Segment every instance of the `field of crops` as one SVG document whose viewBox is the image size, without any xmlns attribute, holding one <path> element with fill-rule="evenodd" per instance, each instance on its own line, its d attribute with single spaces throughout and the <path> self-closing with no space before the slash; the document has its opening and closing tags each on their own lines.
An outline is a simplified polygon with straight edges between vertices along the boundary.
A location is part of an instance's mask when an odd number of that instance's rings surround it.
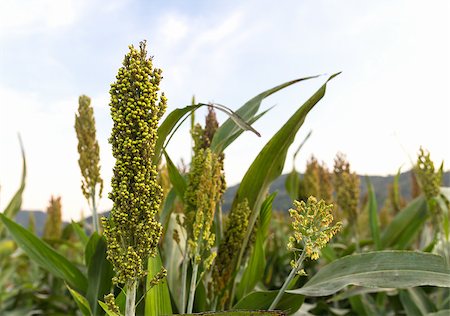
<svg viewBox="0 0 450 316">
<path fill-rule="evenodd" d="M 307 116 L 339 79 L 339 73 L 333 74 L 289 119 L 265 145 L 242 178 L 229 212 L 222 212 L 223 194 L 226 188 L 224 168 L 225 150 L 244 133 L 260 134 L 251 125 L 269 111 L 260 111 L 261 101 L 284 88 L 317 78 L 307 77 L 283 83 L 252 98 L 238 109 L 230 109 L 222 105 L 197 103 L 165 113 L 168 99 L 160 90 L 161 73 L 147 53 L 145 41 L 137 47 L 130 46 L 110 90 L 110 113 L 114 123 L 109 140 L 115 160 L 110 192 L 104 192 L 93 109 L 87 96 L 80 96 L 75 122 L 81 175 L 81 188 L 93 214 L 92 224 L 83 220 L 63 226 L 61 216 L 61 198 L 51 197 L 47 211 L 47 218 L 42 237 L 36 235 L 32 217 L 27 228 L 13 221 L 20 209 L 26 180 L 26 158 L 23 150 L 23 174 L 20 188 L 0 216 L 0 316 L 21 315 L 163 315 L 205 313 L 217 315 L 450 315 L 450 233 L 449 220 L 450 188 L 442 187 L 443 163 L 435 164 L 425 149 L 419 148 L 411 177 L 412 197 L 401 197 L 398 176 L 394 179 L 384 205 L 378 205 L 373 187 L 367 177 L 368 194 L 360 200 L 360 180 L 343 154 L 338 153 L 331 170 L 312 156 L 308 161 L 304 175 L 300 176 L 295 167 L 286 179 L 286 188 L 292 201 L 291 210 L 273 210 L 271 205 L 277 193 L 268 194 L 271 183 L 281 175 L 290 147 Z M 191 120 L 192 156 L 188 167 L 179 168 L 164 150 L 185 120 Z M 114 202 L 108 218 L 97 215 L 98 201 L 103 194 Z M 229 118 L 220 125 L 216 118 L 216 111 L 225 112 Z M 196 116 L 195 111 L 203 106 L 209 110 L 206 118 Z M 302 155 L 301 145 L 294 155 Z"/>
</svg>

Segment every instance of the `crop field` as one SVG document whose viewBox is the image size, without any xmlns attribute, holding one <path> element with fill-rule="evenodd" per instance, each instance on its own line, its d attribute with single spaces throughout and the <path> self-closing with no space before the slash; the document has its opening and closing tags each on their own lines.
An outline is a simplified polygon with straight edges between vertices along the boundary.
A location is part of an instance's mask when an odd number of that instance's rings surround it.
<svg viewBox="0 0 450 316">
<path fill-rule="evenodd" d="M 227 188 L 224 162 L 227 158 L 226 149 L 244 133 L 260 135 L 252 124 L 271 111 L 260 109 L 261 101 L 291 85 L 301 89 L 303 82 L 317 80 L 317 76 L 305 77 L 280 84 L 253 97 L 235 110 L 216 103 L 193 103 L 166 113 L 167 98 L 160 88 L 163 72 L 154 65 L 145 41 L 136 46 L 130 45 L 110 89 L 109 109 L 113 125 L 109 139 L 115 164 L 109 193 L 104 191 L 94 113 L 90 97 L 80 96 L 74 124 L 78 145 L 81 189 L 93 215 L 91 219 L 62 224 L 60 196 L 50 197 L 42 237 L 38 234 L 31 214 L 27 228 L 14 221 L 20 210 L 27 177 L 26 142 L 22 145 L 23 171 L 20 187 L 0 214 L 0 315 L 103 315 L 114 316 L 191 314 L 212 315 L 450 315 L 450 227 L 449 222 L 450 188 L 443 186 L 444 164 L 432 160 L 432 155 L 424 148 L 419 148 L 413 162 L 410 183 L 411 196 L 403 196 L 398 172 L 389 187 L 386 200 L 380 203 L 370 179 L 358 177 L 344 154 L 338 152 L 331 169 L 319 161 L 320 157 L 309 157 L 304 174 L 300 174 L 295 163 L 284 184 L 290 199 L 291 208 L 275 209 L 272 205 L 277 192 L 270 193 L 270 185 L 280 177 L 286 161 L 302 154 L 302 147 L 309 134 L 291 158 L 288 152 L 309 113 L 314 111 L 340 78 L 339 73 L 332 74 L 278 130 L 258 154 L 241 180 L 228 211 L 223 211 L 224 193 Z M 166 152 L 166 146 L 180 135 L 179 125 L 191 121 L 190 132 L 192 143 L 191 160 L 181 168 Z M 98 200 L 107 196 L 114 205 L 107 215 L 98 213 Z M 225 112 L 228 120 L 218 123 L 216 112 Z M 361 198 L 361 181 L 365 182 L 367 193 Z M 208 109 L 206 117 L 195 113 L 200 108 Z"/>
</svg>

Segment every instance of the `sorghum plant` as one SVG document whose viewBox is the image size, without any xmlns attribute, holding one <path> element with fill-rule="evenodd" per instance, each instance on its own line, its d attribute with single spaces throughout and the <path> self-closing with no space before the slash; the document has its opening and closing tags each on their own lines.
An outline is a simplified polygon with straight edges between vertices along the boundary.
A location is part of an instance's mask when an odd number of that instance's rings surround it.
<svg viewBox="0 0 450 316">
<path fill-rule="evenodd" d="M 98 186 L 98 198 L 101 198 L 103 187 L 103 181 L 100 175 L 100 167 L 99 146 L 96 137 L 96 129 L 94 116 L 90 98 L 82 94 L 79 98 L 78 114 L 75 115 L 75 128 L 78 140 L 78 150 L 80 157 L 78 161 L 82 176 L 82 183 L 81 187 L 83 194 L 88 202 L 92 212 L 94 230 L 99 233 L 99 225 L 97 211 L 97 188 Z"/>
<path fill-rule="evenodd" d="M 61 202 L 61 197 L 54 198 L 53 195 L 49 201 L 49 205 L 47 208 L 47 216 L 44 228 L 43 238 L 50 240 L 55 240 L 61 237 L 62 229 L 62 225 Z"/>
<path fill-rule="evenodd" d="M 102 221 L 108 246 L 108 259 L 112 262 L 116 275 L 113 280 L 116 284 L 125 284 L 127 298 L 125 315 L 135 315 L 135 300 L 138 281 L 147 274 L 145 269 L 147 258 L 156 256 L 158 243 L 162 232 L 162 226 L 155 218 L 161 203 L 162 190 L 157 180 L 157 168 L 152 162 L 154 157 L 158 123 L 166 108 L 166 99 L 164 94 L 159 94 L 159 85 L 161 78 L 161 69 L 153 69 L 151 58 L 147 58 L 146 43 L 141 41 L 139 49 L 131 46 L 116 77 L 117 81 L 111 85 L 110 93 L 111 97 L 110 107 L 114 124 L 111 136 L 109 140 L 112 145 L 113 155 L 116 159 L 112 181 L 112 192 L 108 195 L 114 204 L 109 219 L 103 218 Z M 160 272 L 165 275 L 165 270 Z M 157 280 L 162 277 L 157 275 Z"/>
<path fill-rule="evenodd" d="M 333 218 L 332 212 L 333 204 L 327 205 L 324 200 L 317 201 L 315 197 L 311 196 L 306 203 L 303 201 L 294 201 L 295 208 L 288 210 L 292 220 L 293 233 L 289 238 L 287 246 L 288 251 L 294 252 L 296 259 L 291 261 L 292 270 L 276 297 L 269 308 L 271 310 L 275 308 L 293 278 L 296 274 L 305 275 L 306 273 L 302 268 L 302 264 L 305 258 L 309 258 L 316 261 L 319 257 L 319 253 L 320 249 L 326 246 L 331 239 L 342 227 L 342 223 L 338 222 L 332 226 Z"/>
</svg>

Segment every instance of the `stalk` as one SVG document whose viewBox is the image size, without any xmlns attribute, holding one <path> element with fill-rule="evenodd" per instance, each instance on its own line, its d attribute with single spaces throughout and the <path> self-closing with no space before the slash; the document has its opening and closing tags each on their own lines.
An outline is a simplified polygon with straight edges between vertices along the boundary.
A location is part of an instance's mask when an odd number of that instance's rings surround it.
<svg viewBox="0 0 450 316">
<path fill-rule="evenodd" d="M 91 191 L 92 212 L 92 216 L 93 220 L 94 231 L 98 233 L 100 232 L 99 225 L 99 221 L 97 212 L 97 208 L 95 198 L 95 186 Z"/>
<path fill-rule="evenodd" d="M 126 299 L 125 316 L 135 316 L 135 305 L 136 293 L 137 283 L 138 282 L 134 281 L 129 283 L 128 284 L 126 288 Z"/>
<path fill-rule="evenodd" d="M 187 274 L 187 269 L 189 260 L 187 254 L 187 238 L 186 240 L 186 244 L 184 256 L 182 266 L 182 276 L 181 303 L 181 314 L 184 314 L 186 310 L 186 294 Z"/>
<path fill-rule="evenodd" d="M 293 268 L 290 273 L 288 277 L 285 281 L 271 305 L 270 304 L 269 310 L 274 310 L 277 305 L 281 299 L 287 288 L 290 283 L 294 277 L 296 273 L 300 270 L 302 264 L 306 256 L 306 253 L 307 252 L 303 251 L 300 257 L 297 261 L 296 264 L 296 268 Z"/>
<path fill-rule="evenodd" d="M 194 300 L 196 287 L 196 282 L 198 270 L 198 264 L 194 262 L 193 267 L 192 275 L 191 279 L 189 295 L 189 300 L 187 309 L 187 313 L 190 314 L 192 313 Z"/>
</svg>

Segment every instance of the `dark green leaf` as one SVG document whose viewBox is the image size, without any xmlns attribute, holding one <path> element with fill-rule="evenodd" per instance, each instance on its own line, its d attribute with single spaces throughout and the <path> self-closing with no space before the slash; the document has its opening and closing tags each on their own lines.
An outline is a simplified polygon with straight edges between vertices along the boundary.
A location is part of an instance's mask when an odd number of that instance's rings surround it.
<svg viewBox="0 0 450 316">
<path fill-rule="evenodd" d="M 85 259 L 85 263 L 88 268 L 90 264 L 92 258 L 95 253 L 97 246 L 98 243 L 101 238 L 99 234 L 96 232 L 94 232 L 89 239 L 88 242 L 85 247 L 85 251 L 84 253 Z"/>
<path fill-rule="evenodd" d="M 47 270 L 55 276 L 64 280 L 71 286 L 82 293 L 86 293 L 87 287 L 87 279 L 80 271 L 80 270 L 64 257 L 51 248 L 50 246 L 41 240 L 26 229 L 12 221 L 4 215 L 0 213 L 0 218 L 3 223 L 15 241 L 30 258 L 31 259 L 43 268 Z"/>
<path fill-rule="evenodd" d="M 287 292 L 312 296 L 324 296 L 333 294 L 348 285 L 356 285 L 368 287 L 395 288 L 405 288 L 425 285 L 445 287 L 450 287 L 450 278 L 448 277 L 450 270 L 446 267 L 443 257 L 427 253 L 408 251 L 379 251 L 347 256 L 331 263 L 322 268 L 301 288 Z"/>
<path fill-rule="evenodd" d="M 399 291 L 399 297 L 402 304 L 407 315 L 411 316 L 420 315 L 425 315 L 432 312 L 436 312 L 436 308 L 428 296 L 422 288 L 411 288 L 404 290 Z"/>
<path fill-rule="evenodd" d="M 114 273 L 112 265 L 106 257 L 107 246 L 104 237 L 100 237 L 98 240 L 95 251 L 90 261 L 88 268 L 88 276 L 89 282 L 86 296 L 91 308 L 93 316 L 102 315 L 100 307 L 98 304 L 98 300 L 102 300 L 104 296 L 110 293 L 112 284 L 112 280 Z"/>
</svg>

